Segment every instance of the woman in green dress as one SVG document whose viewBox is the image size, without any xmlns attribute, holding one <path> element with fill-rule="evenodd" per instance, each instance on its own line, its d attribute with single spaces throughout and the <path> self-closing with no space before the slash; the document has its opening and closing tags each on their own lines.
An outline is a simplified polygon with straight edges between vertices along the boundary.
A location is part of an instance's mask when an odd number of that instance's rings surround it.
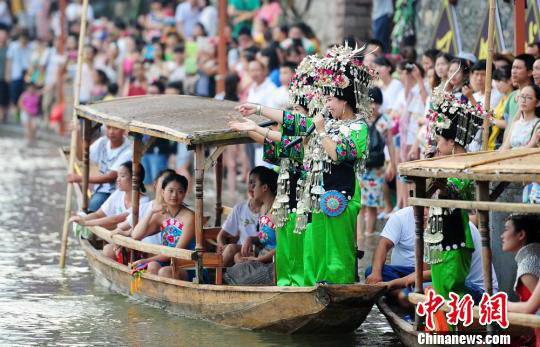
<svg viewBox="0 0 540 347">
<path fill-rule="evenodd" d="M 298 181 L 306 173 L 303 169 L 303 147 L 301 143 L 288 147 L 291 142 L 297 140 L 298 136 L 283 135 L 283 128 L 280 124 L 279 131 L 273 131 L 259 126 L 251 120 L 245 118 L 230 123 L 231 128 L 242 131 L 248 131 L 249 136 L 256 142 L 264 145 L 263 160 L 269 163 L 279 166 L 278 190 L 272 211 L 272 217 L 276 223 L 278 244 L 276 255 L 276 277 L 278 286 L 304 286 L 304 274 L 303 257 L 289 257 L 290 254 L 303 254 L 304 240 L 304 233 L 295 233 L 296 213 Z M 307 56 L 299 65 L 289 88 L 289 101 L 293 108 L 292 113 L 300 114 L 311 117 L 321 111 L 323 100 L 321 90 L 313 85 L 313 79 L 310 75 L 318 58 L 314 56 Z"/>
<path fill-rule="evenodd" d="M 431 207 L 429 211 L 427 228 L 424 233 L 424 242 L 425 246 L 424 257 L 426 262 L 431 265 L 431 273 L 433 286 L 437 294 L 442 295 L 446 300 L 450 299 L 449 293 L 453 292 L 461 297 L 466 294 L 465 280 L 470 271 L 472 254 L 474 249 L 469 223 L 469 215 L 467 210 Z M 483 121 L 483 111 L 469 104 L 461 102 L 450 94 L 438 89 L 432 95 L 433 103 L 428 115 L 429 125 L 429 137 L 436 140 L 437 144 L 436 151 L 438 156 L 466 153 L 466 146 L 470 143 L 481 128 Z M 449 178 L 436 181 L 438 198 L 442 199 L 463 200 L 473 200 L 474 186 L 470 180 Z"/>
<path fill-rule="evenodd" d="M 355 235 L 356 219 L 360 205 L 357 177 L 356 172 L 362 169 L 367 147 L 367 126 L 365 119 L 370 112 L 370 100 L 368 96 L 368 89 L 372 79 L 372 71 L 363 65 L 357 57 L 358 52 L 348 47 L 333 47 L 325 57 L 317 61 L 314 68 L 310 73 L 314 81 L 314 85 L 322 90 L 326 100 L 325 107 L 332 116 L 327 120 L 320 112 L 312 119 L 300 114 L 295 114 L 251 104 L 245 104 L 238 107 L 239 112 L 244 116 L 259 114 L 281 124 L 284 136 L 307 136 L 307 144 L 303 144 L 303 167 L 305 173 L 298 182 L 296 217 L 294 232 L 303 233 L 303 254 L 288 250 L 288 260 L 303 258 L 303 276 L 302 285 L 309 286 L 319 283 L 331 283 L 342 284 L 353 283 L 356 275 L 356 264 Z M 286 247 L 278 236 L 277 248 Z"/>
</svg>

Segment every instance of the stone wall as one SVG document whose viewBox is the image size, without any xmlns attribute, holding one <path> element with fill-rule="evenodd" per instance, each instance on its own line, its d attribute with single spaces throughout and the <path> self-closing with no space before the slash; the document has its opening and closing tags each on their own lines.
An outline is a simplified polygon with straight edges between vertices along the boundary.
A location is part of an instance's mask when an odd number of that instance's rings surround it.
<svg viewBox="0 0 540 347">
<path fill-rule="evenodd" d="M 321 42 L 323 49 L 331 44 L 341 41 L 347 36 L 352 35 L 361 40 L 367 40 L 371 34 L 371 8 L 372 0 L 313 0 L 310 9 L 302 18 L 306 23 L 310 25 Z M 297 8 L 304 8 L 306 0 L 296 0 Z"/>
</svg>

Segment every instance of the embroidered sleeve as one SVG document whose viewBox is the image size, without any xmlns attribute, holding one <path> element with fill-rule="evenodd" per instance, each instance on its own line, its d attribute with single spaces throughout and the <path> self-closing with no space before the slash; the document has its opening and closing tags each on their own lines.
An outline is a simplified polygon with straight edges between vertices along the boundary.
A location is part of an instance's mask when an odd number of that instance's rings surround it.
<svg viewBox="0 0 540 347">
<path fill-rule="evenodd" d="M 271 139 L 265 138 L 263 146 L 263 160 L 268 163 L 276 165 L 279 164 L 279 149 L 281 146 L 281 142 L 275 142 Z"/>
<path fill-rule="evenodd" d="M 337 140 L 336 152 L 338 160 L 338 162 L 347 161 L 354 161 L 363 157 L 367 148 L 368 132 L 367 124 L 358 122 L 360 123 L 354 123 L 345 129 L 340 129 Z"/>
<path fill-rule="evenodd" d="M 290 148 L 286 148 L 286 145 L 298 138 L 298 136 L 291 136 L 283 135 L 281 144 L 280 149 L 280 157 L 283 158 L 298 159 L 302 159 L 303 157 L 303 146 L 302 142 L 299 143 Z"/>
<path fill-rule="evenodd" d="M 300 114 L 297 114 L 285 111 L 283 113 L 283 122 L 282 126 L 284 135 L 295 136 L 303 136 L 312 124 L 312 119 Z"/>
</svg>

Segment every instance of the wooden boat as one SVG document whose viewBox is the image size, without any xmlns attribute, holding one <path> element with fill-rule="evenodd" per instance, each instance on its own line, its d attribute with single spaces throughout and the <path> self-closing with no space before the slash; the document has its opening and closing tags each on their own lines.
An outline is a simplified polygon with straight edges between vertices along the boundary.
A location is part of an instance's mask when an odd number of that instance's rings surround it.
<svg viewBox="0 0 540 347">
<path fill-rule="evenodd" d="M 196 223 L 196 250 L 192 251 L 145 244 L 120 235 L 112 236 L 107 230 L 97 227 L 89 228 L 97 240 L 113 241 L 122 246 L 153 254 L 164 254 L 172 257 L 177 266 L 194 266 L 198 272 L 194 283 L 160 277 L 152 274 L 143 273 L 138 281 L 136 293 L 132 293 L 134 279 L 127 265 L 118 263 L 104 256 L 100 249 L 100 243 L 81 239 L 80 244 L 97 279 L 119 293 L 136 297 L 165 308 L 170 311 L 191 318 L 208 320 L 227 326 L 251 329 L 263 329 L 289 333 L 341 333 L 353 331 L 362 324 L 376 300 L 385 290 L 380 286 L 359 284 L 343 285 L 319 285 L 311 287 L 243 286 L 220 285 L 221 256 L 207 251 L 204 242 L 213 229 L 203 228 L 203 183 L 204 171 L 216 165 L 217 200 L 216 207 L 216 227 L 220 222 L 222 209 L 221 202 L 221 191 L 223 171 L 221 157 L 225 145 L 249 142 L 247 135 L 227 129 L 228 114 L 233 112 L 234 104 L 210 99 L 184 96 L 149 96 L 118 99 L 85 106 L 76 106 L 76 113 L 84 119 L 83 134 L 83 180 L 82 189 L 76 189 L 83 209 L 87 207 L 87 192 L 89 164 L 88 155 L 91 121 L 124 129 L 133 135 L 134 169 L 139 161 L 142 151 L 141 133 L 184 143 L 195 149 L 196 195 L 195 213 Z M 215 269 L 216 284 L 202 284 L 198 279 L 202 268 Z M 205 148 L 209 145 L 217 146 L 205 161 Z M 135 169 L 134 181 L 140 179 Z M 135 195 L 132 201 L 137 202 L 139 197 Z M 133 211 L 139 210 L 134 204 Z M 138 220 L 134 212 L 134 222 Z"/>
<path fill-rule="evenodd" d="M 413 197 L 409 198 L 409 203 L 415 207 L 416 229 L 416 240 L 415 251 L 417 264 L 423 264 L 423 241 L 424 207 L 435 207 L 458 208 L 477 211 L 482 244 L 484 287 L 488 293 L 492 293 L 492 275 L 489 221 L 488 211 L 494 211 L 532 213 L 540 213 L 540 205 L 500 202 L 495 201 L 510 182 L 540 182 L 540 149 L 515 149 L 515 150 L 491 152 L 481 152 L 439 157 L 399 164 L 399 173 L 415 183 Z M 428 185 L 428 179 L 450 178 L 451 177 L 473 180 L 476 185 L 476 201 L 443 200 L 431 198 L 436 189 Z M 422 317 L 415 317 L 417 322 L 416 326 L 405 320 L 399 310 L 388 304 L 385 300 L 379 299 L 376 303 L 404 345 L 409 346 L 418 346 L 418 334 L 425 329 Z M 500 333 L 525 337 L 533 335 L 532 328 L 540 328 L 540 316 L 532 314 L 513 313 L 508 312 L 509 328 Z M 425 296 L 418 291 L 409 295 L 409 300 L 415 305 L 425 300 Z M 416 271 L 415 287 L 420 289 L 423 281 L 422 271 Z M 474 324 L 469 328 L 481 333 L 493 328 L 480 327 Z M 474 307 L 475 320 L 478 318 L 478 308 Z M 495 188 L 490 192 L 490 183 L 495 184 Z"/>
</svg>

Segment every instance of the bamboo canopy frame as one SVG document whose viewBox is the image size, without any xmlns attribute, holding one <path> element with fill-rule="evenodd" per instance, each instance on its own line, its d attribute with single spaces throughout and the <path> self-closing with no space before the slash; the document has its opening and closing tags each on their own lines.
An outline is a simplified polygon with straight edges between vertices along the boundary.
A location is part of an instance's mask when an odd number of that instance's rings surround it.
<svg viewBox="0 0 540 347">
<path fill-rule="evenodd" d="M 219 161 L 225 145 L 253 142 L 246 134 L 234 131 L 226 126 L 237 103 L 200 97 L 173 95 L 160 95 L 119 98 L 89 105 L 78 105 L 75 109 L 78 116 L 83 119 L 84 128 L 83 135 L 83 187 L 88 184 L 89 170 L 90 125 L 91 121 L 126 130 L 133 138 L 133 220 L 133 226 L 138 222 L 138 207 L 140 174 L 138 169 L 142 155 L 142 135 L 148 135 L 186 144 L 195 151 L 195 232 L 196 246 L 195 251 L 185 251 L 174 255 L 173 259 L 196 260 L 196 274 L 195 283 L 202 283 L 203 259 L 203 241 L 204 211 L 203 180 L 205 171 L 213 167 Z M 131 249 L 137 248 L 135 243 L 127 244 L 125 239 L 120 238 L 114 243 L 122 244 Z M 221 199 L 216 199 L 216 220 L 222 210 Z M 217 166 L 216 175 L 218 187 L 222 186 L 222 177 L 218 173 L 221 167 Z M 205 150 L 209 146 L 216 146 L 215 150 L 205 159 Z M 261 124 L 265 119 L 254 115 L 253 120 Z M 101 238 L 111 241 L 106 234 L 101 233 Z M 162 249 L 159 253 L 164 254 Z"/>
<path fill-rule="evenodd" d="M 424 208 L 432 206 L 439 207 L 468 209 L 477 211 L 482 248 L 482 268 L 484 276 L 484 287 L 487 294 L 492 294 L 492 263 L 490 242 L 489 217 L 489 210 L 494 211 L 540 213 L 540 205 L 500 202 L 494 202 L 510 182 L 540 182 L 540 148 L 526 148 L 494 152 L 480 152 L 438 157 L 424 160 L 413 161 L 400 164 L 398 169 L 401 176 L 405 176 L 415 183 L 412 197 L 408 199 L 409 203 L 414 206 L 416 231 L 415 245 L 416 275 L 415 282 L 416 294 L 421 295 L 423 279 L 422 267 L 424 254 L 423 238 L 424 226 Z M 473 180 L 476 186 L 476 201 L 441 200 L 431 198 L 436 189 L 427 186 L 429 179 L 438 179 L 452 177 Z M 415 323 L 417 330 L 421 330 L 425 327 L 422 317 L 416 315 Z M 490 182 L 498 182 L 498 186 L 490 193 Z M 512 321 L 512 317 L 518 317 L 510 315 L 510 324 L 521 324 L 522 320 Z M 420 299 L 416 295 L 415 304 Z M 535 315 L 530 315 L 531 320 Z"/>
</svg>

